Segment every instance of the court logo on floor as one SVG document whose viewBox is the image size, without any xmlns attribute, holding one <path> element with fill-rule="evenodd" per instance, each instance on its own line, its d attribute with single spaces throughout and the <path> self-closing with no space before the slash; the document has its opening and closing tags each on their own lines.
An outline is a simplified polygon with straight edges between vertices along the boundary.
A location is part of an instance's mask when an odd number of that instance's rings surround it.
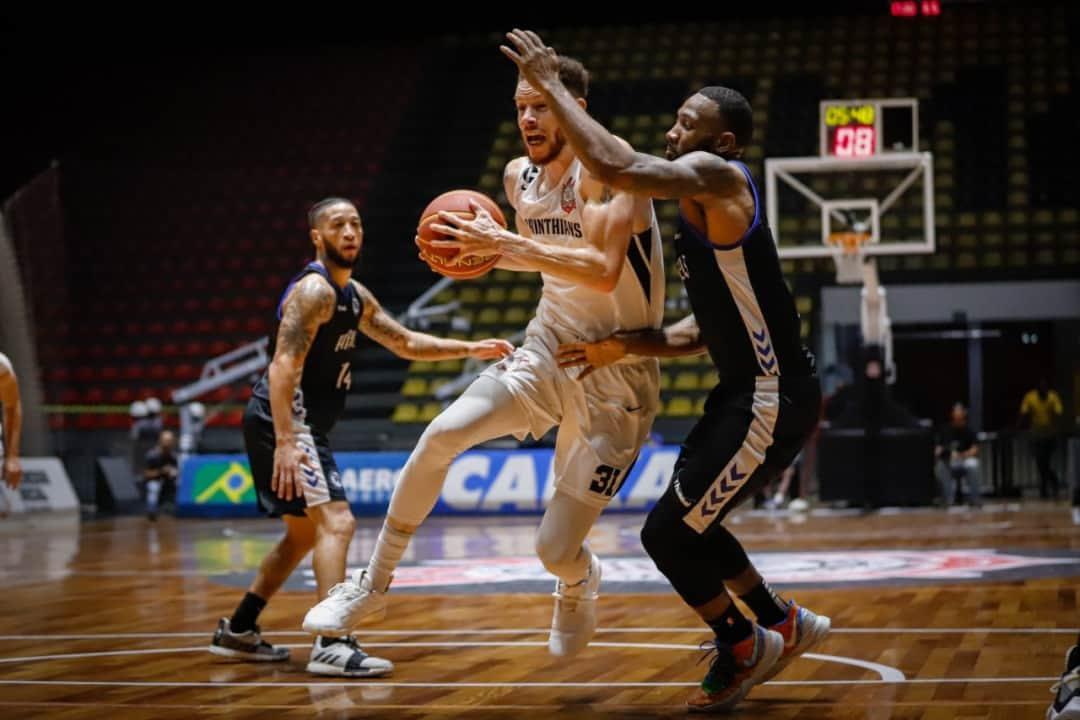
<svg viewBox="0 0 1080 720">
<path fill-rule="evenodd" d="M 889 550 L 756 553 L 751 558 L 762 574 L 775 584 L 787 587 L 840 587 L 917 584 L 981 580 L 1011 580 L 1043 576 L 1080 575 L 1080 558 L 1067 551 L 1028 550 L 1009 552 L 992 549 L 962 549 L 958 550 Z M 398 567 L 393 583 L 394 590 L 469 592 L 542 592 L 550 589 L 553 580 L 536 558 L 523 557 L 427 560 L 417 565 Z M 605 592 L 667 592 L 671 587 L 647 557 L 603 557 Z M 305 573 L 306 584 L 314 587 L 314 578 L 309 568 Z"/>
</svg>

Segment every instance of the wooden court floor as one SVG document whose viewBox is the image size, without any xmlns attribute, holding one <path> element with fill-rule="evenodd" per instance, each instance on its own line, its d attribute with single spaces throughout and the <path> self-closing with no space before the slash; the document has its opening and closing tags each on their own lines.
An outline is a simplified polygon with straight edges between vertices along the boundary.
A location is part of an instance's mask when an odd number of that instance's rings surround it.
<svg viewBox="0 0 1080 720">
<path fill-rule="evenodd" d="M 636 539 L 640 515 L 609 515 L 595 529 L 590 541 L 606 562 L 598 635 L 591 646 L 572 660 L 551 658 L 546 651 L 552 584 L 531 558 L 533 519 L 431 519 L 395 581 L 387 619 L 359 633 L 366 650 L 395 661 L 394 675 L 378 680 L 321 679 L 303 672 L 310 641 L 298 625 L 313 600 L 309 567 L 300 569 L 260 618 L 268 639 L 293 649 L 289 663 L 250 665 L 220 659 L 205 652 L 217 618 L 230 614 L 253 570 L 278 531 L 274 521 L 161 520 L 154 526 L 141 517 L 91 522 L 65 519 L 0 520 L 0 718 L 397 717 L 682 717 L 685 698 L 706 669 L 697 646 L 710 635 L 651 571 Z M 1080 626 L 1080 528 L 1071 524 L 1066 506 L 1034 505 L 969 512 L 918 511 L 895 514 L 783 516 L 742 513 L 733 525 L 754 556 L 790 597 L 832 618 L 834 631 L 820 647 L 750 694 L 735 718 L 1001 718 L 1042 718 L 1065 652 Z M 349 567 L 364 564 L 378 528 L 377 519 L 360 519 Z"/>
</svg>

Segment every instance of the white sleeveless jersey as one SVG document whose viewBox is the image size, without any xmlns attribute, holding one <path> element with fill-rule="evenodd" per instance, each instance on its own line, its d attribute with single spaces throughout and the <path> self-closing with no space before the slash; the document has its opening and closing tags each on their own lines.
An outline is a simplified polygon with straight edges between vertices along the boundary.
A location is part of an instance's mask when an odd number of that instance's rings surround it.
<svg viewBox="0 0 1080 720">
<path fill-rule="evenodd" d="M 632 237 L 628 249 L 628 253 L 615 289 L 607 294 L 542 272 L 543 289 L 534 320 L 528 325 L 527 334 L 554 333 L 559 342 L 597 341 L 618 330 L 632 330 L 661 327 L 663 318 L 665 281 L 661 240 L 656 216 L 653 210 L 651 228 Z M 576 158 L 564 174 L 559 184 L 540 197 L 539 188 L 544 175 L 543 168 L 531 164 L 518 176 L 511 201 L 521 222 L 530 229 L 532 238 L 541 243 L 569 247 L 586 246 L 583 212 L 585 206 L 580 187 L 582 166 Z"/>
</svg>

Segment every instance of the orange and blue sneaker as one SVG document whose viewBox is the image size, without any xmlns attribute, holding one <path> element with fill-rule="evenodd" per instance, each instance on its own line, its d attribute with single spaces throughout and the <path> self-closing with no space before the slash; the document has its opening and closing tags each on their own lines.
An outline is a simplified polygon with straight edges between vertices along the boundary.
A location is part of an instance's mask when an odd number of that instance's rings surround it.
<svg viewBox="0 0 1080 720">
<path fill-rule="evenodd" d="M 825 616 L 819 616 L 800 606 L 793 599 L 789 604 L 788 614 L 785 619 L 769 628 L 780 634 L 785 642 L 781 657 L 765 676 L 762 682 L 766 682 L 784 669 L 793 660 L 823 640 L 831 629 L 831 619 Z"/>
<path fill-rule="evenodd" d="M 746 639 L 733 645 L 715 641 L 706 641 L 701 648 L 708 651 L 703 660 L 715 652 L 708 671 L 700 686 L 686 702 L 689 712 L 723 712 L 731 709 L 748 694 L 755 684 L 759 684 L 781 656 L 784 646 L 783 637 L 778 633 L 755 624 L 752 634 Z"/>
</svg>

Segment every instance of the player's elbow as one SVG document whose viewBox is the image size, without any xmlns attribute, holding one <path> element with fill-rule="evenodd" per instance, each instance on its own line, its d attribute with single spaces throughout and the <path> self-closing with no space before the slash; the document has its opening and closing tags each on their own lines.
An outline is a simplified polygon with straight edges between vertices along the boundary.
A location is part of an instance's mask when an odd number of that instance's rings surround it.
<svg viewBox="0 0 1080 720">
<path fill-rule="evenodd" d="M 614 162 L 609 162 L 601 165 L 593 175 L 603 184 L 619 191 L 632 192 L 635 188 L 635 174 L 632 166 L 628 166 L 622 163 Z"/>
<path fill-rule="evenodd" d="M 615 182 L 619 177 L 622 167 L 611 159 L 605 158 L 598 158 L 595 163 L 595 167 L 589 168 L 590 172 L 596 180 L 608 186 L 615 186 Z"/>
<path fill-rule="evenodd" d="M 302 368 L 303 362 L 303 358 L 297 358 L 287 352 L 282 352 L 275 355 L 269 365 L 269 377 L 272 384 L 277 378 L 279 382 L 285 378 L 295 375 L 298 369 Z"/>
</svg>

